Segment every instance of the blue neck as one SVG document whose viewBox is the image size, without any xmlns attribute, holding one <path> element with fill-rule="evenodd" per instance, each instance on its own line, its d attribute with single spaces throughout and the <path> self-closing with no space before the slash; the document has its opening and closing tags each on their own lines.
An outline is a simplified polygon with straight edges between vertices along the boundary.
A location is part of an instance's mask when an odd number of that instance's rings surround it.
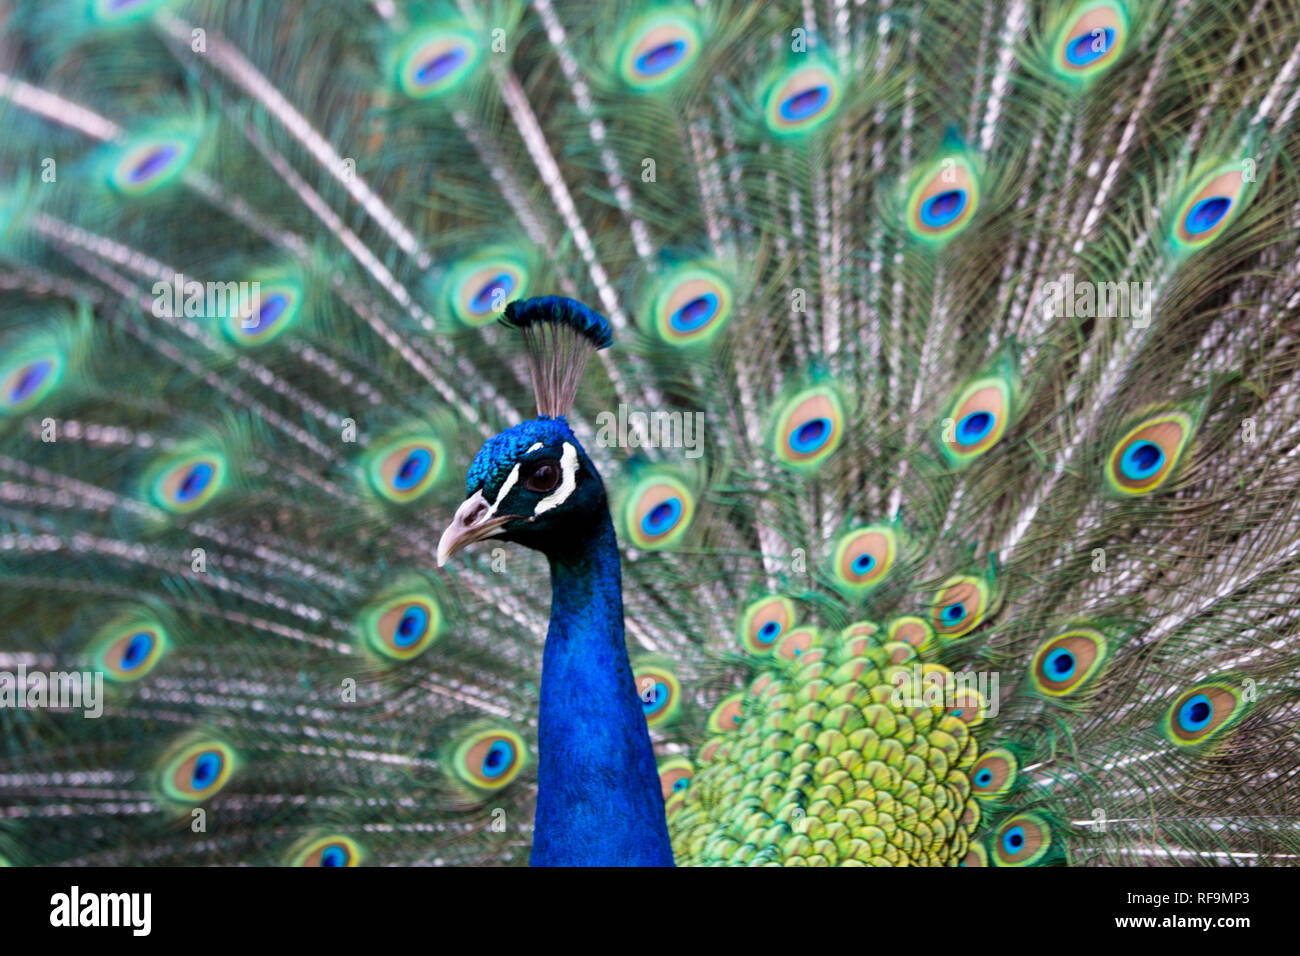
<svg viewBox="0 0 1300 956">
<path fill-rule="evenodd" d="M 543 660 L 539 730 L 539 784 L 531 862 L 535 866 L 665 866 L 673 864 L 658 773 L 644 713 L 637 695 L 624 640 L 620 563 L 613 527 L 606 512 L 587 536 L 562 553 L 551 554 L 552 607 Z"/>
</svg>

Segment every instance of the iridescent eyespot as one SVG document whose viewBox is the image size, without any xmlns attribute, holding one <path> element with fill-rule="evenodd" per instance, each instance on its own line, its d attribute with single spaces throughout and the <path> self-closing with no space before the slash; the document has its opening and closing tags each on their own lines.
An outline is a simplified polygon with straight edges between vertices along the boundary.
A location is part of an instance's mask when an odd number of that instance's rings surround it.
<svg viewBox="0 0 1300 956">
<path fill-rule="evenodd" d="M 1191 746 L 1204 743 L 1235 724 L 1245 713 L 1247 709 L 1239 691 L 1226 683 L 1208 682 L 1184 691 L 1173 703 L 1164 721 L 1163 727 L 1166 737 L 1177 746 Z"/>
<path fill-rule="evenodd" d="M 404 43 L 397 58 L 396 78 L 399 88 L 408 96 L 415 99 L 424 99 L 447 93 L 461 84 L 472 74 L 480 60 L 482 51 L 475 37 L 468 30 L 450 28 L 445 26 L 434 26 L 417 33 Z"/>
<path fill-rule="evenodd" d="M 960 720 L 969 727 L 979 726 L 988 712 L 989 704 L 983 693 L 976 688 L 964 684 L 961 676 L 954 675 L 948 679 L 948 687 L 952 689 L 948 693 L 947 709 L 950 714 Z"/>
<path fill-rule="evenodd" d="M 1008 750 L 999 748 L 986 753 L 973 765 L 969 773 L 972 791 L 975 796 L 985 800 L 1002 796 L 1014 785 L 1018 769 L 1018 763 L 1014 755 Z"/>
<path fill-rule="evenodd" d="M 127 196 L 140 196 L 156 191 L 176 180 L 184 171 L 195 154 L 198 144 L 195 138 L 177 134 L 165 136 L 143 136 L 113 151 L 108 183 L 120 194 Z"/>
<path fill-rule="evenodd" d="M 383 600 L 368 608 L 361 615 L 359 626 L 364 646 L 387 658 L 400 661 L 410 660 L 424 651 L 435 642 L 441 633 L 442 615 L 438 602 L 429 593 L 409 592 Z"/>
<path fill-rule="evenodd" d="M 187 514 L 198 510 L 211 501 L 221 490 L 227 478 L 228 468 L 226 457 L 216 450 L 179 453 L 168 457 L 154 466 L 148 484 L 151 498 L 156 505 L 174 513 Z"/>
<path fill-rule="evenodd" d="M 1051 830 L 1042 818 L 1033 813 L 1023 813 L 1008 819 L 997 830 L 991 842 L 992 855 L 995 864 L 999 866 L 1026 866 L 1035 864 L 1045 857 L 1052 845 Z"/>
<path fill-rule="evenodd" d="M 667 547 L 677 542 L 690 526 L 695 510 L 694 495 L 681 481 L 667 474 L 653 474 L 640 478 L 628 494 L 622 508 L 624 525 L 632 545 L 640 549 L 649 550 Z"/>
<path fill-rule="evenodd" d="M 1247 181 L 1240 162 L 1221 165 L 1199 179 L 1184 201 L 1176 208 L 1171 225 L 1171 238 L 1175 248 L 1187 252 L 1202 248 L 1220 236 L 1244 204 Z"/>
<path fill-rule="evenodd" d="M 943 158 L 924 171 L 911 191 L 907 208 L 907 224 L 913 235 L 927 242 L 935 243 L 947 241 L 968 226 L 979 205 L 979 186 L 976 171 L 968 159 L 956 155 Z"/>
<path fill-rule="evenodd" d="M 62 379 L 66 365 L 65 357 L 61 352 L 51 349 L 19 356 L 6 362 L 0 369 L 0 415 L 19 414 L 33 407 L 52 392 Z"/>
<path fill-rule="evenodd" d="M 1031 664 L 1031 677 L 1036 688 L 1043 693 L 1053 696 L 1068 696 L 1077 691 L 1102 668 L 1107 652 L 1107 641 L 1101 633 L 1089 628 L 1078 628 L 1064 632 L 1044 642 L 1036 652 Z"/>
<path fill-rule="evenodd" d="M 663 342 L 676 346 L 693 346 L 707 344 L 721 331 L 730 317 L 733 305 L 732 287 L 715 271 L 698 266 L 683 266 L 660 281 L 650 307 L 654 330 Z"/>
<path fill-rule="evenodd" d="M 288 865 L 298 867 L 352 867 L 359 866 L 364 857 L 364 851 L 358 843 L 350 838 L 339 834 L 332 834 L 309 839 L 295 846 L 288 854 Z"/>
<path fill-rule="evenodd" d="M 817 128 L 834 114 L 842 98 L 842 85 L 838 76 L 825 64 L 813 63 L 793 68 L 771 83 L 765 96 L 765 118 L 768 129 L 775 134 L 784 135 L 802 134 Z"/>
<path fill-rule="evenodd" d="M 809 626 L 802 626 L 788 630 L 774 648 L 774 656 L 786 660 L 797 660 L 809 650 L 820 643 L 820 635 L 816 628 Z"/>
<path fill-rule="evenodd" d="M 903 642 L 915 648 L 917 652 L 923 654 L 932 649 L 934 640 L 934 632 L 929 624 L 923 618 L 909 615 L 897 618 L 890 622 L 887 632 L 887 639 L 891 642 Z"/>
<path fill-rule="evenodd" d="M 1194 420 L 1187 413 L 1175 411 L 1150 417 L 1133 428 L 1114 446 L 1108 459 L 1106 470 L 1107 482 L 1112 490 L 1122 495 L 1139 495 L 1155 490 L 1171 476 L 1194 430 Z"/>
<path fill-rule="evenodd" d="M 528 762 L 529 751 L 522 738 L 509 727 L 496 726 L 468 733 L 456 748 L 453 760 L 453 769 L 460 780 L 478 790 L 489 791 L 499 790 L 515 780 Z"/>
<path fill-rule="evenodd" d="M 526 297 L 529 283 L 529 269 L 523 258 L 500 249 L 482 253 L 457 264 L 448 274 L 445 294 L 450 311 L 460 323 L 470 327 L 480 327 L 498 320 L 504 312 L 505 305 L 512 300 Z"/>
<path fill-rule="evenodd" d="M 168 799 L 185 803 L 196 803 L 215 795 L 225 786 L 236 767 L 237 757 L 233 749 L 223 742 L 211 739 L 201 739 L 184 745 L 176 750 L 163 762 L 160 778 L 161 790 Z"/>
<path fill-rule="evenodd" d="M 663 760 L 658 764 L 658 768 L 662 794 L 665 800 L 674 794 L 686 791 L 694 774 L 694 770 L 690 760 L 683 757 L 674 757 Z"/>
<path fill-rule="evenodd" d="M 618 58 L 619 73 L 627 85 L 636 90 L 645 91 L 660 89 L 674 82 L 686 72 L 699 54 L 701 43 L 693 12 L 688 7 L 679 10 L 663 12 L 640 19 L 628 30 Z"/>
<path fill-rule="evenodd" d="M 840 398 L 834 389 L 821 385 L 799 393 L 785 403 L 776 418 L 774 450 L 779 460 L 792 469 L 809 470 L 817 468 L 840 445 L 844 431 L 844 416 Z"/>
<path fill-rule="evenodd" d="M 667 665 L 655 661 L 640 661 L 634 668 L 634 680 L 635 688 L 648 724 L 653 727 L 670 723 L 679 715 L 681 707 L 681 688 L 679 680 Z"/>
<path fill-rule="evenodd" d="M 988 451 L 1001 439 L 1008 425 L 1012 410 L 1013 390 L 1011 382 L 999 377 L 987 377 L 971 382 L 959 394 L 943 424 L 941 441 L 945 454 L 952 463 L 959 465 L 966 464 Z"/>
<path fill-rule="evenodd" d="M 739 627 L 739 639 L 742 647 L 751 653 L 761 655 L 768 654 L 776 647 L 779 638 L 795 625 L 795 609 L 792 601 L 785 597 L 774 595 L 756 600 L 748 605 L 741 616 Z"/>
<path fill-rule="evenodd" d="M 268 343 L 289 329 L 297 319 L 303 302 L 303 289 L 296 280 L 259 280 L 245 284 L 247 293 L 237 297 L 236 307 L 227 311 L 221 323 L 228 338 L 236 344 L 246 347 L 254 347 Z"/>
<path fill-rule="evenodd" d="M 137 681 L 147 675 L 163 657 L 169 645 L 166 631 L 157 621 L 145 616 L 124 618 L 109 625 L 90 645 L 91 666 L 104 674 L 107 679 L 119 682 Z"/>
<path fill-rule="evenodd" d="M 1053 56 L 1053 66 L 1059 74 L 1071 80 L 1082 81 L 1093 77 L 1114 65 L 1122 54 L 1127 40 L 1129 24 L 1123 4 L 1114 2 L 1088 2 L 1077 6 L 1068 17 L 1056 37 Z"/>
<path fill-rule="evenodd" d="M 743 722 L 743 703 L 745 695 L 741 692 L 729 696 L 721 700 L 711 712 L 707 725 L 710 732 L 716 734 L 728 733 L 737 730 Z"/>
<path fill-rule="evenodd" d="M 956 576 L 946 581 L 937 594 L 930 616 L 930 624 L 940 637 L 950 639 L 962 636 L 974 629 L 983 619 L 988 607 L 989 591 L 987 583 L 980 579 L 969 576 Z"/>
<path fill-rule="evenodd" d="M 151 15 L 163 6 L 171 4 L 175 0 L 92 0 L 91 16 L 100 24 L 119 24 L 141 20 Z"/>
<path fill-rule="evenodd" d="M 434 486 L 442 476 L 445 468 L 445 455 L 441 442 L 430 433 L 398 436 L 378 444 L 368 452 L 366 470 L 371 487 L 385 499 L 396 504 L 405 504 L 420 498 Z"/>
<path fill-rule="evenodd" d="M 893 565 L 897 548 L 897 537 L 892 527 L 885 525 L 873 525 L 848 532 L 839 539 L 834 554 L 833 571 L 836 584 L 844 590 L 854 593 L 860 593 L 870 590 L 881 583 Z"/>
</svg>

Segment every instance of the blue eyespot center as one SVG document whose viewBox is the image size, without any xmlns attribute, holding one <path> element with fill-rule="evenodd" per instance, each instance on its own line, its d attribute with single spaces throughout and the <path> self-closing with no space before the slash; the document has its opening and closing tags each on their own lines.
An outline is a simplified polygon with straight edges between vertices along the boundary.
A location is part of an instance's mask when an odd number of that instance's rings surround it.
<svg viewBox="0 0 1300 956">
<path fill-rule="evenodd" d="M 1204 199 L 1196 203 L 1189 211 L 1185 219 L 1185 228 L 1187 233 L 1194 236 L 1206 232 L 1218 224 L 1228 212 L 1232 204 L 1232 200 L 1228 197 L 1218 196 Z"/>
<path fill-rule="evenodd" d="M 429 620 L 428 612 L 424 608 L 417 605 L 412 605 L 406 609 L 399 621 L 393 636 L 393 642 L 396 646 L 404 648 L 415 644 L 426 632 Z"/>
<path fill-rule="evenodd" d="M 640 55 L 635 61 L 636 72 L 643 76 L 651 77 L 663 73 L 681 61 L 686 54 L 688 48 L 685 40 L 678 38 L 662 44 Z"/>
<path fill-rule="evenodd" d="M 288 297 L 282 293 L 273 293 L 259 307 L 256 325 L 251 329 L 245 330 L 253 334 L 266 330 L 281 318 L 289 306 Z"/>
<path fill-rule="evenodd" d="M 461 46 L 456 46 L 430 58 L 419 67 L 415 74 L 415 82 L 425 86 L 430 85 L 446 77 L 466 60 L 468 56 L 467 50 Z"/>
<path fill-rule="evenodd" d="M 1066 48 L 1066 58 L 1070 64 L 1077 66 L 1085 66 L 1104 56 L 1112 47 L 1115 37 L 1114 28 L 1107 27 L 1089 31 L 1073 39 Z"/>
<path fill-rule="evenodd" d="M 1185 731 L 1198 731 L 1204 729 L 1210 722 L 1213 716 L 1213 708 L 1206 694 L 1196 694 L 1184 702 L 1179 712 L 1179 723 Z"/>
<path fill-rule="evenodd" d="M 8 403 L 16 405 L 31 397 L 52 372 L 54 366 L 51 360 L 39 360 L 28 365 L 21 371 L 11 389 L 8 398 Z"/>
<path fill-rule="evenodd" d="M 136 184 L 143 182 L 163 171 L 180 152 L 177 146 L 170 144 L 161 144 L 150 149 L 146 156 L 141 159 L 131 171 L 128 178 L 131 183 Z"/>
<path fill-rule="evenodd" d="M 411 451 L 403 461 L 393 478 L 393 483 L 396 490 L 401 491 L 407 491 L 419 484 L 428 473 L 432 464 L 432 456 L 429 450 L 424 448 L 418 448 Z"/>
<path fill-rule="evenodd" d="M 991 785 L 993 778 L 992 771 L 988 768 L 983 768 L 975 775 L 975 783 L 978 787 L 985 788 Z"/>
<path fill-rule="evenodd" d="M 124 651 L 119 665 L 123 671 L 133 670 L 140 666 L 147 658 L 153 647 L 154 641 L 153 636 L 147 632 L 138 632 L 130 638 Z"/>
<path fill-rule="evenodd" d="M 816 418 L 808 421 L 799 426 L 792 434 L 790 440 L 791 447 L 797 454 L 806 454 L 814 452 L 824 445 L 831 435 L 833 427 L 830 421 L 825 418 Z"/>
<path fill-rule="evenodd" d="M 780 624 L 775 621 L 768 621 L 761 626 L 758 632 L 758 636 L 761 642 L 766 643 L 770 643 L 775 640 L 780 633 L 781 629 Z"/>
<path fill-rule="evenodd" d="M 502 272 L 494 277 L 483 286 L 470 302 L 469 309 L 474 315 L 484 315 L 491 311 L 498 303 L 503 304 L 515 287 L 515 278 L 507 272 Z"/>
<path fill-rule="evenodd" d="M 851 568 L 854 574 L 861 575 L 868 574 L 871 570 L 875 568 L 877 562 L 874 556 L 868 553 L 864 553 L 856 557 L 851 564 Z"/>
<path fill-rule="evenodd" d="M 1132 443 L 1121 458 L 1121 473 L 1130 480 L 1142 480 L 1150 477 L 1158 472 L 1165 462 L 1165 454 L 1158 444 L 1145 440 Z"/>
<path fill-rule="evenodd" d="M 920 217 L 923 224 L 930 228 L 939 228 L 949 225 L 959 217 L 967 206 L 967 192 L 961 189 L 953 189 L 932 196 L 923 203 L 920 210 Z"/>
<path fill-rule="evenodd" d="M 342 867 L 346 865 L 347 861 L 347 855 L 343 848 L 337 845 L 331 845 L 323 850 L 320 857 L 320 866 L 325 867 Z"/>
<path fill-rule="evenodd" d="M 669 530 L 676 524 L 682 513 L 683 508 L 681 500 L 675 496 L 665 500 L 654 507 L 641 519 L 641 529 L 643 533 L 654 536 L 662 534 Z"/>
<path fill-rule="evenodd" d="M 1025 834 L 1022 826 L 1016 826 L 1007 830 L 1002 837 L 1002 844 L 1007 853 L 1014 855 L 1019 853 L 1025 844 Z"/>
<path fill-rule="evenodd" d="M 206 751 L 197 758 L 191 780 L 191 785 L 194 790 L 200 790 L 205 789 L 217 779 L 222 767 L 222 759 L 219 753 L 215 751 Z"/>
<path fill-rule="evenodd" d="M 993 413 L 986 411 L 975 411 L 962 418 L 957 427 L 956 436 L 958 442 L 963 445 L 973 445 L 985 438 L 992 430 L 996 422 L 996 417 Z"/>
<path fill-rule="evenodd" d="M 683 777 L 674 782 L 672 789 L 677 792 L 681 792 L 688 788 L 690 782 L 689 778 Z"/>
<path fill-rule="evenodd" d="M 829 86 L 822 84 L 789 96 L 780 103 L 778 111 L 782 119 L 789 121 L 801 121 L 809 118 L 824 108 L 831 98 L 831 92 Z"/>
<path fill-rule="evenodd" d="M 717 295 L 710 292 L 696 297 L 685 304 L 670 316 L 670 325 L 674 331 L 685 333 L 696 331 L 705 325 L 717 314 L 719 301 Z"/>
<path fill-rule="evenodd" d="M 1063 648 L 1058 648 L 1049 654 L 1045 662 L 1045 669 L 1048 679 L 1060 682 L 1068 679 L 1074 674 L 1076 667 L 1076 659 L 1071 652 Z"/>
<path fill-rule="evenodd" d="M 942 610 L 941 615 L 942 619 L 946 625 L 952 625 L 958 623 L 964 619 L 967 613 L 963 603 L 958 602 L 945 606 Z"/>
<path fill-rule="evenodd" d="M 654 714 L 667 704 L 670 696 L 669 688 L 662 682 L 655 682 L 654 686 L 642 697 L 642 704 L 643 710 L 646 715 Z"/>
<path fill-rule="evenodd" d="M 209 485 L 214 473 L 213 466 L 207 462 L 199 462 L 193 465 L 177 489 L 176 494 L 177 500 L 182 503 L 189 502 L 201 493 Z"/>
<path fill-rule="evenodd" d="M 490 747 L 483 760 L 481 769 L 484 776 L 488 778 L 496 778 L 506 771 L 514 760 L 514 749 L 510 743 L 504 740 L 497 740 Z"/>
</svg>

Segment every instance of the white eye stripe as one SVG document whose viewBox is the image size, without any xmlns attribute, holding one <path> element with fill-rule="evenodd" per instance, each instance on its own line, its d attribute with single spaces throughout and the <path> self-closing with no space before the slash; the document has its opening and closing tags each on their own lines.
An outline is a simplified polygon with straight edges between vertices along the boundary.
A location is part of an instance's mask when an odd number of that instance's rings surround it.
<svg viewBox="0 0 1300 956">
<path fill-rule="evenodd" d="M 489 509 L 487 517 L 491 517 L 495 515 L 498 507 L 509 493 L 518 480 L 521 468 L 520 464 L 516 463 L 505 481 L 500 488 L 496 497 Z"/>
<path fill-rule="evenodd" d="M 544 447 L 542 442 L 535 443 L 526 450 L 525 455 L 530 454 L 539 449 Z"/>
<path fill-rule="evenodd" d="M 569 443 L 564 442 L 561 463 L 563 477 L 560 486 L 550 495 L 538 502 L 534 512 L 534 516 L 539 515 L 560 505 L 572 494 L 576 487 L 576 476 L 578 465 L 578 460 L 575 447 Z"/>
</svg>

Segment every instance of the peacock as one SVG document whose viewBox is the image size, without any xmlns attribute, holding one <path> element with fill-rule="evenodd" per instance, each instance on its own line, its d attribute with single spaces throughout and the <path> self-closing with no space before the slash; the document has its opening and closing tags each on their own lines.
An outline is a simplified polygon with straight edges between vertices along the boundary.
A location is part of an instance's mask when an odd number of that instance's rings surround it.
<svg viewBox="0 0 1300 956">
<path fill-rule="evenodd" d="M 12 0 L 0 15 L 0 864 L 88 866 L 626 865 L 1131 866 L 1293 865 L 1300 857 L 1300 149 L 1300 5 L 1293 0 L 851 0 L 274 0 Z"/>
</svg>

